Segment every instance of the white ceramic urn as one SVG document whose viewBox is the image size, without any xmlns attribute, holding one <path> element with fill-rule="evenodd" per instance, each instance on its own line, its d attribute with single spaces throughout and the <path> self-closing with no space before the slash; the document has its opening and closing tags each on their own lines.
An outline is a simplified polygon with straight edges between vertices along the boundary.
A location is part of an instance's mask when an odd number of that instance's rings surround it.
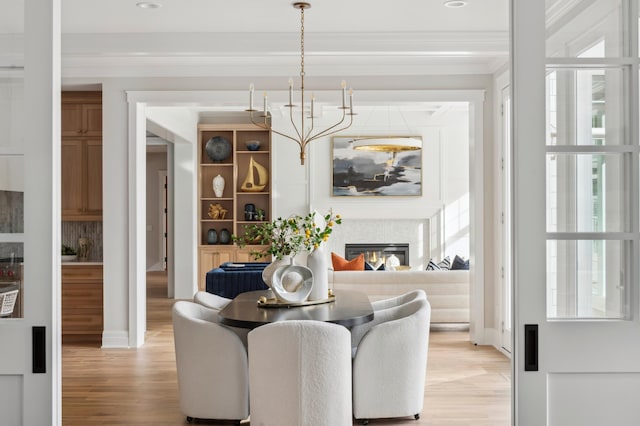
<svg viewBox="0 0 640 426">
<path fill-rule="evenodd" d="M 214 177 L 212 182 L 213 188 L 214 193 L 216 197 L 221 198 L 223 195 L 225 184 L 225 180 L 219 173 L 218 175 Z"/>
</svg>

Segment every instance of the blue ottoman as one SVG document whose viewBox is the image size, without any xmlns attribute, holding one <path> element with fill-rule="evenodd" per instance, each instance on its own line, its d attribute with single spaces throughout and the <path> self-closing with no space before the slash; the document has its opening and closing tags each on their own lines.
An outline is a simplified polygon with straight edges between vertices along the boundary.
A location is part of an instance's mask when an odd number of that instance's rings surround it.
<svg viewBox="0 0 640 426">
<path fill-rule="evenodd" d="M 229 262 L 223 264 L 218 267 L 206 273 L 206 290 L 207 292 L 231 299 L 241 293 L 251 291 L 268 289 L 262 278 L 262 272 L 269 263 L 263 262 L 251 262 L 243 263 L 241 267 L 233 263 Z"/>
</svg>

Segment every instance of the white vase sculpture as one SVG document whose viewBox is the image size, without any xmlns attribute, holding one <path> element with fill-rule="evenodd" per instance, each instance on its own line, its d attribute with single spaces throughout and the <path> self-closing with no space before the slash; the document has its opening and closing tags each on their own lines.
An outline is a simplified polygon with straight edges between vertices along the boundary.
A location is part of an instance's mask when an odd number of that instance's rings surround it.
<svg viewBox="0 0 640 426">
<path fill-rule="evenodd" d="M 313 286 L 308 298 L 310 301 L 325 300 L 328 298 L 328 261 L 324 245 L 321 245 L 309 254 L 307 258 L 307 267 L 313 272 Z"/>
<path fill-rule="evenodd" d="M 216 197 L 221 198 L 223 195 L 225 184 L 225 180 L 219 173 L 218 175 L 214 177 L 212 183 L 214 192 Z"/>
<path fill-rule="evenodd" d="M 283 258 L 274 261 L 265 267 L 262 273 L 262 278 L 266 285 L 271 289 L 272 283 L 272 278 L 274 273 L 277 268 L 281 266 L 288 265 L 291 263 L 291 256 L 283 256 Z"/>
<path fill-rule="evenodd" d="M 313 273 L 308 267 L 294 264 L 293 259 L 291 259 L 291 263 L 287 265 L 280 265 L 274 272 L 271 281 L 271 289 L 277 299 L 282 303 L 300 303 L 306 301 L 313 287 Z"/>
</svg>

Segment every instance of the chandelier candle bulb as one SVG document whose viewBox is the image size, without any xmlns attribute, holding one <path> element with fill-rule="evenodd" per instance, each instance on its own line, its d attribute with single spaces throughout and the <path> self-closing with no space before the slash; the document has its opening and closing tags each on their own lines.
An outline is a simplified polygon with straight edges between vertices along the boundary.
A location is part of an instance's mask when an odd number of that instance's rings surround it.
<svg viewBox="0 0 640 426">
<path fill-rule="evenodd" d="M 265 117 L 267 116 L 267 93 L 265 90 L 264 95 L 264 105 L 263 109 Z"/>
<path fill-rule="evenodd" d="M 250 102 L 249 103 L 249 111 L 254 111 L 253 106 L 253 99 L 254 89 L 254 85 L 252 82 L 249 87 Z"/>
<path fill-rule="evenodd" d="M 312 94 L 311 103 L 311 117 L 312 121 L 314 117 L 314 110 L 315 96 L 316 95 Z"/>
<path fill-rule="evenodd" d="M 343 79 L 341 83 L 342 95 L 342 108 L 344 109 L 346 106 L 346 81 L 344 80 Z"/>
<path fill-rule="evenodd" d="M 353 108 L 353 89 L 350 89 L 349 94 L 349 112 L 351 115 L 352 116 L 354 115 Z"/>
<path fill-rule="evenodd" d="M 289 107 L 292 107 L 293 105 L 292 99 L 293 89 L 293 79 L 291 78 L 289 78 Z"/>
</svg>

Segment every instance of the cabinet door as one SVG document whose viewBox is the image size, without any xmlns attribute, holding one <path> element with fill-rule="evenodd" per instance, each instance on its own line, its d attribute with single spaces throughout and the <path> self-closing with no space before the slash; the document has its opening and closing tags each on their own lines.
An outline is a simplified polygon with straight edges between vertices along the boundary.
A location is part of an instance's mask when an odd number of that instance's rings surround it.
<svg viewBox="0 0 640 426">
<path fill-rule="evenodd" d="M 206 282 L 206 273 L 211 270 L 218 267 L 223 263 L 232 261 L 234 254 L 234 248 L 206 248 L 201 248 L 199 253 L 200 257 L 199 262 L 199 271 L 197 279 L 198 281 L 198 288 L 201 292 L 205 290 Z"/>
<path fill-rule="evenodd" d="M 62 103 L 61 108 L 61 136 L 64 137 L 82 136 L 83 132 L 83 116 L 82 105 L 77 103 Z"/>
<path fill-rule="evenodd" d="M 102 216 L 102 145 L 101 140 L 97 140 L 90 140 L 86 141 L 86 192 L 86 202 L 85 204 L 86 214 Z"/>
<path fill-rule="evenodd" d="M 72 266 L 62 265 L 62 286 L 61 291 L 62 313 L 61 311 L 63 341 L 99 341 L 103 331 L 103 289 L 102 266 Z"/>
<path fill-rule="evenodd" d="M 83 104 L 82 107 L 83 129 L 83 136 L 102 136 L 102 106 L 99 104 Z"/>
<path fill-rule="evenodd" d="M 78 140 L 63 140 L 61 148 L 61 205 L 63 218 L 67 216 L 79 215 L 83 213 L 83 167 L 84 163 L 83 158 L 83 142 Z"/>
<path fill-rule="evenodd" d="M 255 262 L 271 262 L 271 256 L 264 256 L 256 260 L 251 253 L 253 251 L 260 250 L 264 247 L 260 246 L 252 246 L 250 247 L 238 248 L 236 252 L 236 257 L 235 261 L 240 263 Z"/>
</svg>

